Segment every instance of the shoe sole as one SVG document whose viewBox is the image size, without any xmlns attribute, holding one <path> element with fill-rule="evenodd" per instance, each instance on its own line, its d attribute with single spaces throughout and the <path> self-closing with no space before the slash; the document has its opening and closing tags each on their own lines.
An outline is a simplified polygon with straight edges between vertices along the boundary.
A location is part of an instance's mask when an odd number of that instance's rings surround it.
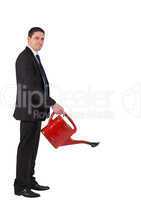
<svg viewBox="0 0 141 200">
<path fill-rule="evenodd" d="M 18 193 L 15 192 L 14 194 L 20 196 L 29 197 L 27 198 L 32 198 L 41 197 L 39 196 L 28 196 Z"/>
</svg>

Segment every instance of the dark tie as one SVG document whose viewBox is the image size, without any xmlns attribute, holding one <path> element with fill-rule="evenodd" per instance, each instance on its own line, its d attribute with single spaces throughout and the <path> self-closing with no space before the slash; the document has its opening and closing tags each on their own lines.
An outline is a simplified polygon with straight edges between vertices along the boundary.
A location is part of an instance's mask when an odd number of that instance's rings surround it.
<svg viewBox="0 0 141 200">
<path fill-rule="evenodd" d="M 36 57 L 38 61 L 39 65 L 39 70 L 44 83 L 44 87 L 48 86 L 48 81 L 43 67 L 41 63 L 40 57 L 37 53 Z"/>
</svg>

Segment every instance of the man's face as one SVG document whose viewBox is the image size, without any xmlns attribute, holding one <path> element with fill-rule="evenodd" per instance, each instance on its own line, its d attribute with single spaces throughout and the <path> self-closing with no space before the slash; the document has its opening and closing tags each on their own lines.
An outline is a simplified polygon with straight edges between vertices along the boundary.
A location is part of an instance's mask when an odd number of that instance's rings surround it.
<svg viewBox="0 0 141 200">
<path fill-rule="evenodd" d="M 37 32 L 36 32 L 30 37 L 28 37 L 28 43 L 35 51 L 39 51 L 42 47 L 44 42 L 44 37 L 45 37 L 44 33 L 43 33 L 39 31 Z"/>
</svg>

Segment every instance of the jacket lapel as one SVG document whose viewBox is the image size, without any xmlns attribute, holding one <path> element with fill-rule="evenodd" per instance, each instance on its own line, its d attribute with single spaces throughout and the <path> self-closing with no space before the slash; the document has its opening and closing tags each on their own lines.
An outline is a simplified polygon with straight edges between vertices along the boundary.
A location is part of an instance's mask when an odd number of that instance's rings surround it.
<svg viewBox="0 0 141 200">
<path fill-rule="evenodd" d="M 40 66 L 39 62 L 38 62 L 30 48 L 29 48 L 27 45 L 25 49 L 28 53 L 29 56 L 30 54 L 32 61 L 33 59 L 35 69 L 37 73 L 38 72 L 39 73 L 41 78 L 42 78 L 39 68 Z M 48 79 L 47 82 L 49 85 Z M 42 67 L 43 67 L 43 66 L 42 65 Z"/>
<path fill-rule="evenodd" d="M 27 47 L 29 46 L 26 46 L 25 51 L 28 52 L 28 53 L 31 57 L 33 61 L 36 68 L 37 68 L 37 64 L 38 66 L 39 64 L 34 55 L 30 48 Z"/>
</svg>

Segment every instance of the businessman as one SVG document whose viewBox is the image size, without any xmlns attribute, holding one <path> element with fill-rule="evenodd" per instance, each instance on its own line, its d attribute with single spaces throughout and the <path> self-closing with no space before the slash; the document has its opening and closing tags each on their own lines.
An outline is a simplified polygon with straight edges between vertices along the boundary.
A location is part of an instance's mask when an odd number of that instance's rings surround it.
<svg viewBox="0 0 141 200">
<path fill-rule="evenodd" d="M 39 184 L 36 179 L 34 175 L 35 171 L 35 162 L 37 154 L 40 136 L 41 124 L 44 120 L 50 116 L 50 107 L 57 114 L 64 114 L 64 110 L 62 106 L 57 103 L 50 95 L 49 81 L 48 80 L 41 61 L 40 57 L 38 53 L 43 46 L 45 37 L 45 32 L 42 28 L 38 27 L 32 27 L 28 32 L 27 40 L 27 44 L 25 48 L 18 56 L 15 63 L 16 67 L 16 74 L 17 90 L 15 110 L 14 111 L 13 116 L 16 120 L 20 120 L 20 140 L 17 151 L 16 173 L 16 177 L 14 181 L 14 193 L 17 195 L 21 195 L 25 197 L 38 197 L 41 195 L 31 190 L 36 190 L 40 191 L 49 189 L 49 186 L 44 186 Z"/>
</svg>

